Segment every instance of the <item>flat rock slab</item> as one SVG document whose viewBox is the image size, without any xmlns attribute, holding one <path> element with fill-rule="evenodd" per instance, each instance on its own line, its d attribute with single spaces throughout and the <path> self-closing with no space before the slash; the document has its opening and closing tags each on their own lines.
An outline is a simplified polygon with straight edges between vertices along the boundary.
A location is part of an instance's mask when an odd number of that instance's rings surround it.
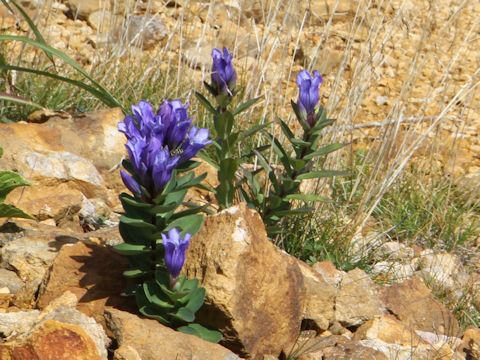
<svg viewBox="0 0 480 360">
<path fill-rule="evenodd" d="M 420 278 L 415 277 L 398 284 L 382 288 L 381 296 L 388 310 L 401 321 L 415 330 L 420 330 L 453 336 L 457 336 L 460 332 L 458 322 L 450 311 L 442 304 L 433 298 L 431 291 Z"/>
<path fill-rule="evenodd" d="M 105 316 L 109 329 L 114 335 L 117 340 L 119 348 L 115 350 L 114 360 L 131 360 L 135 359 L 148 360 L 170 359 L 181 360 L 203 359 L 207 360 L 241 360 L 237 355 L 217 344 L 207 342 L 197 337 L 177 332 L 161 324 L 157 320 L 143 319 L 130 313 L 111 308 L 107 308 Z"/>
<path fill-rule="evenodd" d="M 53 300 L 57 298 L 66 291 L 70 291 L 76 295 L 79 301 L 77 308 L 88 316 L 92 316 L 98 323 L 105 325 L 103 315 L 105 305 L 137 311 L 133 299 L 120 296 L 126 285 L 122 273 L 127 268 L 126 259 L 109 248 L 95 244 L 79 242 L 72 245 L 65 246 L 61 249 L 52 266 L 49 278 L 42 291 L 37 304 L 40 309 L 44 308 Z"/>
</svg>

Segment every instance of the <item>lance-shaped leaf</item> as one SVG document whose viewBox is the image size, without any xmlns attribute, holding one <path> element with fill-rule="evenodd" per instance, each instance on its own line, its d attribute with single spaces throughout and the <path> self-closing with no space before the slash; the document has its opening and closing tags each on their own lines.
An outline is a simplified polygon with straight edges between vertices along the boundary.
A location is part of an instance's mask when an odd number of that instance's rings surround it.
<svg viewBox="0 0 480 360">
<path fill-rule="evenodd" d="M 194 93 L 199 102 L 210 112 L 215 115 L 217 111 L 216 110 L 213 106 L 201 93 L 197 92 Z"/>
<path fill-rule="evenodd" d="M 317 201 L 327 202 L 331 202 L 331 200 L 323 196 L 318 195 L 314 194 L 290 194 L 285 197 L 286 200 L 298 200 L 307 202 L 310 201 L 314 202 Z"/>
<path fill-rule="evenodd" d="M 185 235 L 187 233 L 191 234 L 192 236 L 196 234 L 200 229 L 203 224 L 204 220 L 203 216 L 199 214 L 192 214 L 194 215 L 189 215 L 175 220 L 170 223 L 165 230 L 165 232 L 171 229 L 176 228 L 182 229 L 181 230 L 182 235 Z"/>
<path fill-rule="evenodd" d="M 6 196 L 14 189 L 18 187 L 24 186 L 28 186 L 31 184 L 17 173 L 10 171 L 0 171 L 0 201 L 5 200 Z"/>
<path fill-rule="evenodd" d="M 148 254 L 152 252 L 152 250 L 148 247 L 142 244 L 135 244 L 121 243 L 123 244 L 118 244 L 114 246 L 113 247 L 114 251 L 120 254 L 125 255 L 131 255 Z"/>
<path fill-rule="evenodd" d="M 237 115 L 246 110 L 256 103 L 257 101 L 261 99 L 261 97 L 257 97 L 257 98 L 250 99 L 243 103 L 237 106 L 237 107 L 233 112 L 233 116 Z"/>
<path fill-rule="evenodd" d="M 17 96 L 0 92 L 0 100 L 5 100 L 11 102 L 17 103 L 23 105 L 27 105 L 35 108 L 42 109 L 44 108 L 42 106 L 24 98 Z"/>
<path fill-rule="evenodd" d="M 8 204 L 0 203 L 0 217 L 7 218 L 13 217 L 20 218 L 33 219 L 33 217 L 21 210 L 12 205 Z"/>
<path fill-rule="evenodd" d="M 315 158 L 313 157 L 323 156 L 338 150 L 346 146 L 348 144 L 335 143 L 334 144 L 330 144 L 323 147 L 319 149 L 314 152 L 309 154 L 304 157 L 305 160 L 309 160 Z"/>
<path fill-rule="evenodd" d="M 305 132 L 309 132 L 311 129 L 308 123 L 307 123 L 305 115 L 302 112 L 297 104 L 292 100 L 291 101 L 291 105 L 298 120 Z"/>
<path fill-rule="evenodd" d="M 351 173 L 347 171 L 335 170 L 322 170 L 318 171 L 315 171 L 302 174 L 298 175 L 297 178 L 298 180 L 302 180 L 316 178 L 334 177 L 337 176 L 349 176 Z"/>
<path fill-rule="evenodd" d="M 195 324 L 189 324 L 188 326 L 184 326 L 177 328 L 177 331 L 179 331 L 183 333 L 197 336 L 207 341 L 214 343 L 218 343 L 222 338 L 222 334 L 219 332 L 214 330 L 210 330 L 206 328 L 201 325 L 197 324 L 193 323 Z"/>
</svg>

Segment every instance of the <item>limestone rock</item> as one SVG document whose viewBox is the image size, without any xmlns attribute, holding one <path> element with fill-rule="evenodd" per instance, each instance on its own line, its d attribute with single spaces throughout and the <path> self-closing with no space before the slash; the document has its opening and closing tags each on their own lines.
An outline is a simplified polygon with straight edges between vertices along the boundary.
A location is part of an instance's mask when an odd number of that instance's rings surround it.
<svg viewBox="0 0 480 360">
<path fill-rule="evenodd" d="M 153 15 L 130 15 L 127 19 L 125 25 L 124 33 L 126 37 L 126 41 L 130 44 L 137 46 L 143 49 L 148 49 L 153 47 L 166 37 L 167 33 L 167 29 L 160 17 Z"/>
<path fill-rule="evenodd" d="M 0 332 L 4 338 L 8 338 L 19 334 L 23 334 L 29 332 L 33 328 L 39 317 L 41 311 L 35 310 L 28 311 L 22 311 L 7 313 L 0 313 Z"/>
<path fill-rule="evenodd" d="M 103 34 L 108 34 L 117 29 L 120 25 L 121 27 L 124 20 L 123 16 L 116 15 L 111 12 L 107 10 L 98 10 L 88 15 L 88 23 L 93 29 L 98 31 L 98 33 Z"/>
<path fill-rule="evenodd" d="M 50 186 L 38 185 L 22 188 L 18 188 L 11 192 L 7 197 L 6 202 L 13 204 L 32 216 L 41 221 L 48 219 L 53 219 L 57 221 L 61 219 L 70 217 L 78 212 L 81 208 L 84 196 L 79 190 L 70 188 L 67 184 L 64 183 L 57 186 Z"/>
<path fill-rule="evenodd" d="M 335 320 L 345 326 L 357 326 L 371 319 L 375 316 L 380 315 L 384 312 L 384 306 L 378 298 L 378 294 L 374 283 L 365 272 L 359 269 L 354 269 L 347 273 L 342 279 L 340 283 L 335 305 Z"/>
<path fill-rule="evenodd" d="M 18 306 L 22 305 L 27 307 L 33 304 L 35 294 L 57 254 L 58 247 L 60 243 L 51 242 L 40 237 L 24 237 L 12 241 L 6 244 L 1 250 L 2 266 L 8 269 L 14 270 L 25 284 L 16 292 L 14 303 Z"/>
<path fill-rule="evenodd" d="M 334 313 L 336 289 L 328 283 L 315 271 L 306 264 L 300 261 L 298 261 L 299 266 L 302 273 L 304 286 L 305 286 L 305 310 L 304 308 L 303 318 L 313 321 L 319 329 L 326 330 L 334 320 Z"/>
<path fill-rule="evenodd" d="M 385 287 L 381 291 L 381 297 L 387 309 L 401 321 L 416 330 L 420 330 L 449 335 L 458 335 L 459 329 L 458 322 L 448 309 L 432 297 L 431 291 L 426 286 L 421 279 L 415 277 L 401 283 Z"/>
<path fill-rule="evenodd" d="M 344 276 L 345 276 L 346 272 L 337 269 L 333 263 L 329 261 L 321 261 L 323 262 L 318 262 L 314 264 L 312 268 L 318 273 L 320 274 L 325 281 L 335 287 L 339 287 L 340 283 Z"/>
<path fill-rule="evenodd" d="M 4 288 L 4 287 L 8 288 L 9 292 L 13 294 L 17 293 L 24 285 L 23 281 L 22 281 L 14 271 L 11 271 L 6 269 L 0 268 L 0 288 Z"/>
<path fill-rule="evenodd" d="M 466 330 L 462 338 L 464 351 L 472 359 L 476 359 L 480 358 L 480 329 L 471 328 Z"/>
<path fill-rule="evenodd" d="M 87 315 L 92 317 L 99 323 L 104 325 L 103 313 L 105 305 L 116 306 L 123 308 L 131 308 L 127 305 L 131 303 L 132 299 L 119 296 L 126 287 L 122 273 L 126 268 L 126 259 L 109 248 L 93 244 L 79 242 L 73 245 L 63 247 L 53 263 L 48 280 L 42 289 L 37 304 L 40 309 L 45 308 L 48 304 L 66 291 L 70 291 L 76 295 L 79 301 L 77 308 Z"/>
<path fill-rule="evenodd" d="M 355 340 L 376 339 L 389 343 L 395 343 L 404 346 L 417 346 L 418 344 L 425 343 L 412 329 L 406 326 L 391 315 L 384 315 L 375 318 L 362 325 L 355 333 L 354 338 Z"/>
<path fill-rule="evenodd" d="M 428 283 L 432 282 L 434 286 L 441 288 L 448 291 L 459 299 L 462 295 L 462 286 L 468 282 L 468 276 L 460 260 L 456 255 L 447 253 L 438 253 L 436 254 L 429 250 L 425 250 L 420 254 L 419 275 Z"/>
<path fill-rule="evenodd" d="M 187 360 L 196 359 L 221 360 L 239 360 L 240 358 L 228 350 L 217 344 L 213 344 L 205 341 L 197 337 L 177 332 L 159 323 L 158 321 L 149 319 L 142 319 L 135 315 L 108 307 L 105 313 L 107 324 L 117 341 L 119 347 L 115 351 L 114 360 L 133 360 L 137 359 L 146 360 L 156 360 L 160 358 L 167 359 Z"/>
<path fill-rule="evenodd" d="M 31 333 L 26 338 L 0 344 L 0 354 L 7 359 L 30 359 L 61 360 L 106 360 L 100 356 L 94 342 L 90 337 L 80 326 L 63 323 L 53 320 L 46 320 Z"/>
<path fill-rule="evenodd" d="M 264 226 L 258 214 L 244 205 L 240 204 L 207 218 L 203 227 L 191 242 L 184 271 L 188 277 L 198 277 L 207 292 L 206 303 L 199 313 L 199 322 L 213 328 L 219 329 L 224 335 L 224 344 L 239 354 L 248 354 L 253 357 L 263 354 L 279 355 L 282 349 L 290 349 L 299 333 L 304 297 L 303 292 L 302 275 L 294 259 L 278 250 L 267 238 Z"/>
<path fill-rule="evenodd" d="M 300 352 L 299 360 L 358 360 L 362 359 L 369 360 L 388 360 L 388 358 L 382 353 L 371 348 L 363 346 L 358 342 L 349 340 L 342 336 L 335 335 L 312 339 L 307 345 L 303 347 L 304 350 Z"/>
<path fill-rule="evenodd" d="M 0 159 L 0 168 L 16 169 L 30 179 L 32 168 L 28 168 L 21 162 L 26 158 L 30 160 L 30 165 L 35 165 L 33 171 L 40 165 L 31 162 L 37 158 L 43 159 L 40 155 L 28 157 L 24 154 L 37 153 L 65 152 L 73 155 L 71 160 L 75 160 L 75 156 L 89 160 L 96 169 L 92 169 L 85 164 L 79 169 L 72 168 L 70 172 L 71 176 L 75 175 L 82 169 L 93 172 L 84 174 L 77 180 L 98 179 L 98 171 L 109 170 L 120 162 L 125 153 L 125 138 L 117 129 L 118 122 L 122 120 L 124 116 L 120 109 L 116 108 L 87 113 L 73 117 L 67 117 L 60 115 L 49 118 L 47 122 L 40 124 L 32 124 L 18 123 L 0 124 L 0 136 L 4 150 L 4 157 Z M 65 174 L 69 168 L 68 162 L 65 168 L 50 172 L 51 184 L 57 179 L 56 174 L 62 182 L 70 180 Z M 98 180 L 94 180 L 92 184 L 97 185 Z M 57 158 L 62 156 L 56 154 Z M 49 170 L 44 168 L 43 172 Z"/>
<path fill-rule="evenodd" d="M 66 2 L 72 13 L 75 18 L 79 18 L 86 19 L 92 13 L 100 9 L 105 8 L 109 5 L 109 0 L 69 0 Z"/>
</svg>

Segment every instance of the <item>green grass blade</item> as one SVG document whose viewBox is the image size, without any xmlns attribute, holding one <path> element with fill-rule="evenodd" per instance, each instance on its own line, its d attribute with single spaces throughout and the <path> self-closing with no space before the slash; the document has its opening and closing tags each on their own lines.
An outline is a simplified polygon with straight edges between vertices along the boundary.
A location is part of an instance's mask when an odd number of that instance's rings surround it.
<svg viewBox="0 0 480 360">
<path fill-rule="evenodd" d="M 126 111 L 119 101 L 104 88 L 96 81 L 74 60 L 64 53 L 58 50 L 38 41 L 23 36 L 9 35 L 0 35 L 0 41 L 17 41 L 25 43 L 42 50 L 48 53 L 53 56 L 57 57 L 62 60 L 69 65 L 75 70 L 86 78 L 101 92 L 113 102 L 116 106 L 121 107 L 124 112 Z"/>
<path fill-rule="evenodd" d="M 0 100 L 4 100 L 20 104 L 25 105 L 31 106 L 39 109 L 43 109 L 44 108 L 40 105 L 26 99 L 16 96 L 9 94 L 4 93 L 0 93 Z"/>
<path fill-rule="evenodd" d="M 117 106 L 117 103 L 111 101 L 111 99 L 102 92 L 91 86 L 81 81 L 68 78 L 52 73 L 40 70 L 22 67 L 0 63 L 0 70 L 10 70 L 22 72 L 30 73 L 47 77 L 67 83 L 73 85 L 82 89 L 90 93 L 98 99 L 108 106 L 113 107 Z"/>
</svg>

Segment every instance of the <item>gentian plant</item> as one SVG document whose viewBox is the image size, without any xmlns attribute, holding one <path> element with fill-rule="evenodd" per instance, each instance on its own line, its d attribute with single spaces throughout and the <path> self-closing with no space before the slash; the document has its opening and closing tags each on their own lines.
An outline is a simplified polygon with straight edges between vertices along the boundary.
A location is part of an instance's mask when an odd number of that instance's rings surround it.
<svg viewBox="0 0 480 360">
<path fill-rule="evenodd" d="M 119 125 L 119 130 L 126 135 L 128 159 L 123 161 L 122 180 L 132 194 L 123 193 L 119 196 L 125 212 L 120 219 L 119 229 L 124 242 L 114 247 L 116 251 L 128 257 L 130 266 L 123 274 L 134 283 L 125 293 L 135 296 L 140 312 L 182 332 L 196 335 L 212 342 L 218 342 L 221 338 L 221 334 L 194 323 L 196 311 L 203 305 L 206 290 L 200 287 L 197 279 L 188 279 L 180 273 L 185 261 L 185 256 L 190 240 L 200 228 L 203 222 L 203 217 L 200 213 L 206 207 L 183 202 L 189 188 L 200 185 L 206 174 L 195 177 L 191 170 L 199 164 L 191 158 L 211 142 L 208 130 L 193 126 L 187 112 L 187 107 L 179 100 L 163 101 L 156 113 L 149 102 L 142 101 L 132 107 L 132 115 L 128 115 Z"/>
<path fill-rule="evenodd" d="M 337 143 L 319 146 L 322 130 L 333 123 L 333 120 L 328 118 L 323 107 L 319 106 L 319 89 L 322 82 L 322 76 L 315 70 L 312 75 L 308 71 L 304 70 L 297 75 L 297 83 L 299 94 L 297 102 L 290 101 L 297 120 L 300 124 L 303 131 L 301 137 L 297 138 L 284 121 L 279 118 L 279 124 L 283 133 L 290 143 L 291 149 L 284 147 L 277 137 L 268 133 L 264 133 L 270 141 L 272 149 L 279 159 L 282 165 L 280 170 L 274 170 L 260 152 L 256 150 L 256 155 L 261 168 L 266 172 L 267 181 L 260 181 L 255 173 L 245 171 L 245 177 L 248 187 L 239 187 L 244 200 L 252 207 L 257 209 L 264 220 L 269 236 L 273 238 L 282 231 L 280 223 L 283 217 L 309 212 L 313 208 L 305 206 L 293 209 L 292 204 L 295 200 L 304 202 L 321 201 L 326 199 L 315 194 L 304 194 L 300 192 L 301 180 L 346 175 L 348 172 L 322 169 L 318 169 L 324 162 L 318 160 L 346 145 Z"/>
<path fill-rule="evenodd" d="M 237 75 L 232 62 L 232 55 L 225 47 L 223 51 L 213 48 L 212 55 L 211 83 L 204 83 L 207 90 L 215 100 L 216 106 L 212 105 L 204 95 L 196 92 L 196 97 L 213 116 L 215 139 L 215 152 L 213 156 L 209 156 L 204 152 L 201 157 L 214 166 L 218 171 L 219 185 L 214 190 L 220 209 L 226 208 L 232 205 L 235 197 L 236 188 L 236 175 L 240 165 L 246 157 L 238 153 L 238 142 L 252 135 L 266 126 L 267 124 L 256 125 L 244 131 L 236 122 L 235 117 L 252 106 L 259 98 L 249 100 L 233 108 L 232 104 L 235 96 L 238 92 L 236 83 Z"/>
</svg>

